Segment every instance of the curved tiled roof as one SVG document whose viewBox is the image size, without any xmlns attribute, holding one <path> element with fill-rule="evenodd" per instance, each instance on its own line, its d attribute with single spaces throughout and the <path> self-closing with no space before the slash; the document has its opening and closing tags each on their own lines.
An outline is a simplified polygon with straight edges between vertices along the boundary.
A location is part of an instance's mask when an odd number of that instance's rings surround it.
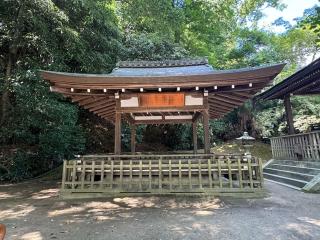
<svg viewBox="0 0 320 240">
<path fill-rule="evenodd" d="M 320 94 L 320 57 L 305 67 L 295 73 L 261 94 L 256 97 L 255 100 L 264 99 L 270 100 L 271 99 L 281 99 L 288 95 L 292 94 L 295 95 Z"/>
<path fill-rule="evenodd" d="M 204 65 L 208 64 L 208 60 L 205 58 L 201 58 L 197 59 L 189 59 L 173 60 L 153 61 L 139 61 L 141 60 L 133 61 L 121 61 L 117 63 L 117 67 L 124 68 L 148 68 L 171 67 L 191 66 Z"/>
<path fill-rule="evenodd" d="M 159 91 L 166 92 L 172 92 L 177 91 L 193 93 L 194 92 L 208 92 L 208 104 L 211 119 L 221 117 L 235 108 L 241 105 L 259 91 L 268 85 L 278 74 L 283 68 L 285 64 L 279 64 L 268 66 L 227 70 L 215 70 L 208 64 L 206 60 L 199 60 L 160 61 L 152 62 L 146 61 L 120 62 L 117 68 L 113 70 L 111 74 L 85 74 L 41 71 L 41 76 L 46 80 L 50 82 L 52 91 L 61 93 L 76 102 L 81 106 L 108 120 L 113 121 L 116 107 L 115 94 L 118 93 L 135 94 L 141 92 L 155 92 Z"/>
</svg>

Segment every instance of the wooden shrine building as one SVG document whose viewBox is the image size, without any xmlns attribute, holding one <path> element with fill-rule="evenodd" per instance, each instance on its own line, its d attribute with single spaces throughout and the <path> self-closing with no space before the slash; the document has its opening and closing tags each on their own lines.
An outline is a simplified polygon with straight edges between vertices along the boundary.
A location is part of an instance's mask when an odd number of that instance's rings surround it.
<svg viewBox="0 0 320 240">
<path fill-rule="evenodd" d="M 157 176 L 159 189 L 164 189 L 160 178 L 167 176 L 170 180 L 174 175 L 182 182 L 184 171 L 188 172 L 189 186 L 192 190 L 192 180 L 194 172 L 204 175 L 199 165 L 184 165 L 182 161 L 206 161 L 205 169 L 208 183 L 212 188 L 213 175 L 209 173 L 215 169 L 208 169 L 208 161 L 218 169 L 218 164 L 210 153 L 209 126 L 209 119 L 219 118 L 241 105 L 262 89 L 271 83 L 283 68 L 285 64 L 280 64 L 268 66 L 233 70 L 214 70 L 204 58 L 199 60 L 142 61 L 122 62 L 109 74 L 81 74 L 45 71 L 41 72 L 43 78 L 51 83 L 51 91 L 60 93 L 67 97 L 89 111 L 115 124 L 115 145 L 114 149 L 115 155 L 104 155 L 103 161 L 113 161 L 102 167 L 102 162 L 99 171 L 105 171 L 106 167 L 110 173 L 118 160 L 119 172 L 113 174 L 110 178 L 114 181 L 114 174 L 120 174 L 119 178 L 122 187 L 125 175 L 129 177 L 130 181 L 134 178 L 134 167 L 139 173 L 139 181 L 140 190 L 144 189 L 143 181 L 144 175 L 148 173 L 149 185 L 148 191 L 152 189 L 153 175 Z M 131 152 L 135 152 L 135 130 L 137 124 L 166 124 L 191 123 L 193 130 L 194 155 L 170 157 L 166 155 L 145 157 L 136 155 L 121 155 L 121 121 L 127 121 L 131 127 Z M 197 133 L 196 129 L 198 120 L 202 119 L 204 130 L 204 148 L 206 156 L 197 155 Z M 70 165 L 69 188 L 76 190 L 78 166 Z M 228 186 L 232 187 L 232 171 L 242 171 L 240 160 L 235 170 L 230 164 L 228 172 L 231 181 Z M 86 174 L 82 173 L 80 189 L 84 189 Z M 101 174 L 100 184 L 104 186 L 107 175 Z M 128 173 L 123 172 L 125 168 L 124 163 L 128 159 Z M 95 175 L 91 175 L 90 186 L 94 186 Z M 154 168 L 150 159 L 156 160 L 158 166 Z M 252 175 L 250 186 L 254 186 Z M 174 158 L 177 165 L 171 165 Z M 97 164 L 95 157 L 95 164 L 91 167 L 96 168 Z M 115 184 L 108 182 L 112 189 Z M 166 167 L 162 164 L 167 164 L 168 169 L 163 172 Z M 136 167 L 132 161 L 138 161 Z M 222 178 L 217 178 L 221 185 Z M 258 170 L 254 173 L 259 175 Z"/>
<path fill-rule="evenodd" d="M 297 95 L 311 95 L 320 94 L 320 58 L 319 58 L 308 65 L 266 91 L 255 97 L 255 101 L 263 100 L 282 99 L 284 103 L 286 114 L 288 129 L 288 134 L 294 134 L 293 118 L 291 104 L 290 100 L 290 96 Z"/>
<path fill-rule="evenodd" d="M 288 135 L 286 135 L 270 138 L 273 158 L 264 167 L 264 176 L 265 178 L 296 189 L 301 189 L 307 192 L 320 192 L 320 133 L 319 128 L 320 124 L 310 128 L 308 132 L 302 133 L 295 133 L 294 124 L 291 104 L 290 100 L 291 96 L 300 95 L 300 96 L 311 95 L 320 95 L 320 58 L 319 58 L 266 91 L 255 97 L 255 101 L 261 101 L 277 99 L 283 100 L 286 114 Z"/>
<path fill-rule="evenodd" d="M 203 117 L 205 153 L 209 153 L 210 146 L 209 139 L 209 119 L 219 118 L 242 104 L 256 93 L 269 84 L 282 69 L 284 65 L 282 64 L 265 67 L 222 71 L 215 71 L 206 60 L 189 60 L 187 61 L 173 61 L 151 62 L 147 61 L 127 62 L 120 62 L 111 74 L 78 74 L 43 71 L 41 77 L 51 82 L 51 91 L 61 93 L 91 112 L 115 124 L 115 154 L 121 154 L 121 120 L 126 120 L 131 126 L 132 139 L 131 150 L 135 153 L 135 125 L 140 124 L 162 124 L 189 123 L 193 125 L 194 141 L 194 151 L 197 151 L 196 125 L 199 118 Z"/>
<path fill-rule="evenodd" d="M 255 101 L 261 101 L 277 99 L 281 99 L 284 103 L 287 122 L 288 132 L 289 135 L 277 137 L 271 139 L 271 144 L 273 152 L 273 159 L 283 159 L 288 160 L 292 159 L 296 160 L 300 159 L 312 161 L 320 161 L 320 131 L 313 131 L 309 133 L 295 134 L 294 124 L 291 104 L 290 100 L 291 96 L 301 95 L 299 96 L 314 95 L 320 95 L 320 57 L 311 63 L 266 91 L 262 93 L 254 98 Z"/>
</svg>

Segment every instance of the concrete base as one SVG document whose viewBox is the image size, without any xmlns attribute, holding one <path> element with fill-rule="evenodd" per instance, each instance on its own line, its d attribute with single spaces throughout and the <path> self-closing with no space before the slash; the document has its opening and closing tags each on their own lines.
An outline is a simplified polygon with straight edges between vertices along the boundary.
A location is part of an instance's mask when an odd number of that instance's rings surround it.
<svg viewBox="0 0 320 240">
<path fill-rule="evenodd" d="M 238 198 L 265 198 L 268 194 L 265 189 L 258 189 L 253 191 L 251 190 L 239 192 L 224 190 L 226 191 L 218 191 L 196 192 L 166 192 L 162 193 L 148 192 L 80 192 L 60 191 L 60 195 L 59 195 L 61 199 L 74 199 L 95 198 L 104 198 L 125 197 L 158 196 L 166 196 L 177 197 L 181 196 L 190 197 L 197 197 L 218 196 L 222 196 Z"/>
</svg>

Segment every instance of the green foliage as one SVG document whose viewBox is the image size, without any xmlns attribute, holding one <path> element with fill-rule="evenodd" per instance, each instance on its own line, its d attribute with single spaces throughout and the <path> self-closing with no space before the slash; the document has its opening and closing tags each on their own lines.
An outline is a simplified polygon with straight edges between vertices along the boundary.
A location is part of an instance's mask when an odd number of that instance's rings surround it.
<svg viewBox="0 0 320 240">
<path fill-rule="evenodd" d="M 121 1 L 107 0 L 70 0 L 66 1 L 54 0 L 1 0 L 0 5 L 0 93 L 1 97 L 0 124 L 0 142 L 1 146 L 0 169 L 0 180 L 19 180 L 37 175 L 58 165 L 63 159 L 79 153 L 100 153 L 113 151 L 113 125 L 75 106 L 61 96 L 48 91 L 49 86 L 38 75 L 38 69 L 72 72 L 101 73 L 109 72 L 118 60 L 151 60 L 178 59 L 196 56 L 207 56 L 210 63 L 217 69 L 228 69 L 284 62 L 289 63 L 276 81 L 280 81 L 300 68 L 308 59 L 316 57 L 319 50 L 319 6 L 307 11 L 296 26 L 287 26 L 287 31 L 281 34 L 272 33 L 258 28 L 258 23 L 262 16 L 262 9 L 269 6 L 283 10 L 284 6 L 279 0 L 218 0 L 214 1 L 200 0 L 125 0 Z M 217 142 L 236 138 L 245 130 L 256 136 L 275 136 L 286 132 L 284 110 L 281 101 L 260 102 L 254 108 L 250 102 L 221 119 L 210 122 L 212 141 Z M 179 125 L 139 126 L 137 130 L 138 149 L 145 151 L 178 150 L 192 149 L 192 136 L 191 125 Z M 319 97 L 294 97 L 292 101 L 295 118 L 295 127 L 300 131 L 306 131 L 308 124 L 319 121 L 320 103 Z M 122 137 L 124 151 L 130 151 L 130 128 L 124 123 Z M 200 122 L 198 129 L 199 145 L 203 147 L 203 127 Z"/>
<path fill-rule="evenodd" d="M 123 41 L 123 45 L 122 49 L 119 54 L 119 58 L 122 60 L 152 60 L 175 59 L 179 59 L 184 58 L 188 56 L 188 52 L 183 48 L 179 45 L 174 43 L 163 37 L 159 37 L 152 34 L 132 34 L 126 36 Z"/>
<path fill-rule="evenodd" d="M 320 43 L 320 7 L 318 4 L 311 9 L 309 9 L 305 10 L 305 13 L 300 22 L 299 26 L 304 30 L 310 30 L 314 32 L 317 36 L 317 44 L 319 47 Z"/>
<path fill-rule="evenodd" d="M 63 159 L 70 158 L 77 153 L 83 153 L 85 145 L 85 131 L 78 123 L 78 108 L 67 101 L 61 96 L 52 94 L 48 91 L 49 87 L 38 75 L 38 69 L 74 72 L 90 72 L 97 73 L 110 71 L 115 64 L 119 49 L 121 37 L 117 24 L 117 20 L 111 5 L 111 1 L 101 0 L 96 1 L 88 0 L 80 1 L 76 0 L 64 1 L 46 0 L 42 1 L 32 0 L 20 1 L 16 0 L 12 1 L 5 0 L 0 2 L 1 23 L 0 28 L 0 50 L 1 76 L 0 80 L 1 102 L 1 115 L 0 144 L 6 148 L 15 149 L 16 156 L 3 153 L 0 162 L 5 168 L 9 179 L 17 180 L 16 174 L 22 178 L 36 175 L 60 164 Z M 28 148 L 27 154 L 19 153 Z M 25 164 L 22 168 L 21 161 Z M 22 173 L 22 169 L 26 170 Z"/>
</svg>

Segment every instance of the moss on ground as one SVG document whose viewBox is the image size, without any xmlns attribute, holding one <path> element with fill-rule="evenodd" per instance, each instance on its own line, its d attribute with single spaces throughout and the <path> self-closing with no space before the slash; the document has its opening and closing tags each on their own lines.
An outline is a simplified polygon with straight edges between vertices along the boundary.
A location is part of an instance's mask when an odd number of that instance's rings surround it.
<svg viewBox="0 0 320 240">
<path fill-rule="evenodd" d="M 264 161 L 269 161 L 272 157 L 271 147 L 270 144 L 263 143 L 258 141 L 251 144 L 254 146 L 251 149 L 252 155 L 256 156 L 260 158 Z M 228 153 L 240 153 L 238 152 L 244 153 L 244 149 L 243 148 L 238 142 L 234 141 L 229 141 L 218 145 L 212 148 L 212 152 L 219 154 L 219 153 L 223 154 Z"/>
</svg>

